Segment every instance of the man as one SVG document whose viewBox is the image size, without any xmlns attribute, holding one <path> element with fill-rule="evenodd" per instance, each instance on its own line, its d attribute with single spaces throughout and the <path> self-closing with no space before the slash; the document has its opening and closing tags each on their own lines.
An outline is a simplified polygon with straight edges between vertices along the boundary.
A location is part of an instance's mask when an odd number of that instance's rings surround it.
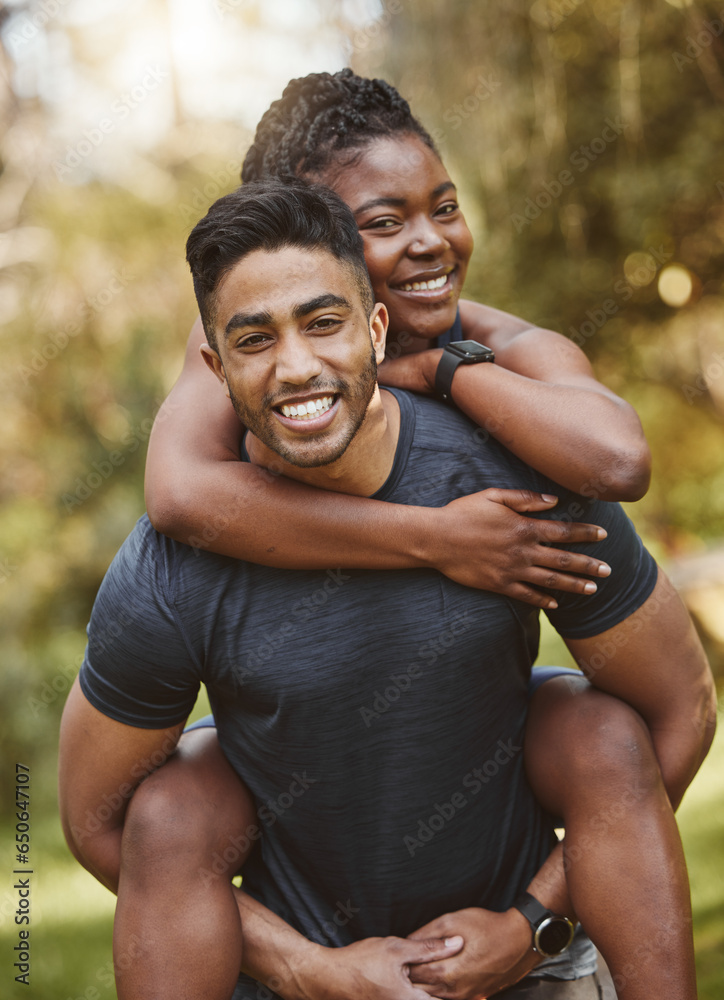
<svg viewBox="0 0 724 1000">
<path fill-rule="evenodd" d="M 455 957 L 454 974 L 471 983 L 486 912 L 529 935 L 513 979 L 536 969 L 511 996 L 523 996 L 549 979 L 558 985 L 538 996 L 597 996 L 567 991 L 566 982 L 592 979 L 592 951 L 583 934 L 550 946 L 544 962 L 532 950 L 526 919 L 512 906 L 526 888 L 560 913 L 560 888 L 546 898 L 552 826 L 525 783 L 522 752 L 529 670 L 537 648 L 536 611 L 516 601 L 460 586 L 432 570 L 293 572 L 252 565 L 193 550 L 156 534 L 144 517 L 115 558 L 93 608 L 87 656 L 66 708 L 61 741 L 61 807 L 68 843 L 90 871 L 113 886 L 127 800 L 146 773 L 173 752 L 200 686 L 206 683 L 223 751 L 260 806 L 272 810 L 258 848 L 244 867 L 244 898 L 241 903 L 245 968 L 287 997 L 359 996 L 372 1000 L 458 995 L 434 976 Z M 245 427 L 247 460 L 316 487 L 435 507 L 493 485 L 550 491 L 551 485 L 493 441 L 482 441 L 465 417 L 435 402 L 378 389 L 375 369 L 384 352 L 385 310 L 373 304 L 357 227 L 343 203 L 329 191 L 253 184 L 217 202 L 189 238 L 188 254 L 209 345 L 205 357 L 225 386 Z M 688 620 L 618 507 L 590 501 L 586 513 L 609 533 L 600 553 L 613 568 L 593 601 L 564 594 L 550 617 L 595 685 L 623 696 L 648 722 L 671 798 L 679 798 L 708 747 L 712 699 L 711 677 Z M 209 947 L 232 948 L 239 917 L 229 894 L 228 921 L 215 924 Z M 234 997 L 261 997 L 259 983 L 243 976 Z M 560 517 L 579 518 L 581 498 L 565 497 Z M 123 851 L 134 853 L 136 826 L 125 836 Z M 676 674 L 662 668 L 674 651 Z M 203 935 L 206 912 L 193 911 Z M 562 929 L 567 922 L 556 914 L 546 918 Z M 162 849 L 147 868 L 166 863 Z M 421 929 L 424 940 L 401 940 Z"/>
</svg>

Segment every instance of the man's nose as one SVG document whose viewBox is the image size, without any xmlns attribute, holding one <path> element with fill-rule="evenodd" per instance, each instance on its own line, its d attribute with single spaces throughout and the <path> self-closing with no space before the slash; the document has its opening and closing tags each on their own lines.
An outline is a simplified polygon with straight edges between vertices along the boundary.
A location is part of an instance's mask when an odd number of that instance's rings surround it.
<svg viewBox="0 0 724 1000">
<path fill-rule="evenodd" d="M 294 335 L 284 339 L 284 343 L 280 347 L 276 365 L 276 375 L 279 382 L 295 385 L 302 385 L 321 374 L 323 366 L 314 349 L 313 341 L 302 335 Z"/>
</svg>

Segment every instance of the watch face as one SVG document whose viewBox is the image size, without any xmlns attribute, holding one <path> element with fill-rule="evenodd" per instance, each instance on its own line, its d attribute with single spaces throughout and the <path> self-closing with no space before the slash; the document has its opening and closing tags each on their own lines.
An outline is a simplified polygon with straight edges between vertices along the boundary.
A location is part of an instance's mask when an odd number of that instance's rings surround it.
<svg viewBox="0 0 724 1000">
<path fill-rule="evenodd" d="M 566 950 L 572 940 L 574 931 L 572 923 L 564 917 L 553 916 L 544 920 L 536 931 L 535 940 L 536 949 L 545 956 L 557 955 Z"/>
<path fill-rule="evenodd" d="M 448 347 L 454 350 L 454 353 L 463 358 L 472 359 L 487 358 L 494 355 L 491 349 L 474 341 L 456 341 L 449 344 Z"/>
</svg>

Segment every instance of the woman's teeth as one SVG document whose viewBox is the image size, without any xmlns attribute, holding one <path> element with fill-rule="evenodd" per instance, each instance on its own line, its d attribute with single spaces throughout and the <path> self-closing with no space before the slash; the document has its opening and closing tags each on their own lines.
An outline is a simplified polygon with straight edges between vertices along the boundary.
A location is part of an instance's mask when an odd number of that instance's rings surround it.
<svg viewBox="0 0 724 1000">
<path fill-rule="evenodd" d="M 319 415 L 327 411 L 333 404 L 334 399 L 333 395 L 323 397 L 294 405 L 283 405 L 278 408 L 285 417 L 306 420 Z"/>
<path fill-rule="evenodd" d="M 426 281 L 409 283 L 401 286 L 403 291 L 432 290 L 442 288 L 447 282 L 449 275 L 445 275 L 435 279 Z"/>
</svg>

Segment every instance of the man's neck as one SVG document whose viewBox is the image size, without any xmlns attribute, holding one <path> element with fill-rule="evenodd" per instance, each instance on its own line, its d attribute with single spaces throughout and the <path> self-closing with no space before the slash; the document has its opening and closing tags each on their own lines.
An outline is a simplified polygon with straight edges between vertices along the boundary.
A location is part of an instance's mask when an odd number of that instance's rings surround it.
<svg viewBox="0 0 724 1000">
<path fill-rule="evenodd" d="M 362 424 L 342 456 L 331 464 L 310 468 L 301 468 L 286 461 L 248 432 L 245 439 L 246 450 L 251 461 L 274 472 L 321 489 L 360 496 L 372 496 L 384 483 L 392 470 L 400 429 L 400 413 L 398 401 L 393 394 L 377 387 Z"/>
</svg>

